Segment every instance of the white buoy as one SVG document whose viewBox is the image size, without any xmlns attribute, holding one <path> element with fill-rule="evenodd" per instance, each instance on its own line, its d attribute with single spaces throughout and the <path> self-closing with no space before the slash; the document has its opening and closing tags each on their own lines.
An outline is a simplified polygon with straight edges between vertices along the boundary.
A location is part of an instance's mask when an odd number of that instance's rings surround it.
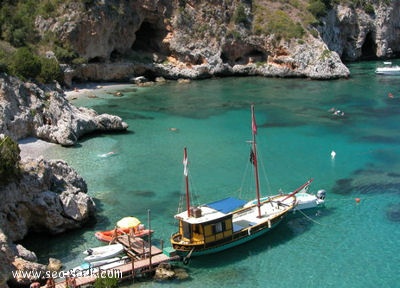
<svg viewBox="0 0 400 288">
<path fill-rule="evenodd" d="M 331 159 L 334 159 L 336 155 L 336 152 L 332 150 L 331 153 Z"/>
</svg>

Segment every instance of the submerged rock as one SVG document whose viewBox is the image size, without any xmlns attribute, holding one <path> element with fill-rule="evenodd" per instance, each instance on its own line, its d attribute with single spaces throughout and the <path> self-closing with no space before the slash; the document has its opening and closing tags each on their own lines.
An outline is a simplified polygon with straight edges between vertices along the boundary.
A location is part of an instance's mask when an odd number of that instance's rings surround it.
<svg viewBox="0 0 400 288">
<path fill-rule="evenodd" d="M 183 280 L 187 279 L 189 276 L 185 269 L 183 268 L 175 267 L 168 263 L 161 263 L 157 268 L 154 277 L 154 279 L 158 281 L 162 281 L 174 279 Z"/>
<path fill-rule="evenodd" d="M 53 258 L 49 258 L 49 264 L 47 266 L 47 270 L 52 271 L 60 271 L 63 265 L 61 261 L 58 259 Z"/>
<path fill-rule="evenodd" d="M 386 211 L 387 218 L 391 221 L 396 222 L 400 222 L 400 203 L 396 203 L 398 204 L 393 204 L 389 205 Z"/>
<path fill-rule="evenodd" d="M 175 272 L 173 271 L 171 266 L 167 264 L 160 264 L 157 268 L 155 272 L 154 279 L 160 281 L 172 279 L 175 277 Z"/>
</svg>

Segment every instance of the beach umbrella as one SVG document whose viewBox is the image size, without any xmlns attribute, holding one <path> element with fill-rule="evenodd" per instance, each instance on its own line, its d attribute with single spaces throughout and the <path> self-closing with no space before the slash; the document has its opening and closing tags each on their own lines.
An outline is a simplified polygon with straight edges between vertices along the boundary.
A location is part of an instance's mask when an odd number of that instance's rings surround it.
<svg viewBox="0 0 400 288">
<path fill-rule="evenodd" d="M 129 228 L 138 226 L 141 222 L 136 218 L 131 216 L 127 217 L 125 217 L 121 219 L 117 222 L 117 226 L 120 228 Z"/>
</svg>

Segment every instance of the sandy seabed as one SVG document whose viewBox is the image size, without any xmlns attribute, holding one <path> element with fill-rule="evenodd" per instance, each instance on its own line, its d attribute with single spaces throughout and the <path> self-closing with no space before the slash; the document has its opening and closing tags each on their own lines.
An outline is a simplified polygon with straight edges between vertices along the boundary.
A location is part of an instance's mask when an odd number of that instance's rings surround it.
<svg viewBox="0 0 400 288">
<path fill-rule="evenodd" d="M 18 141 L 19 147 L 21 151 L 20 154 L 21 159 L 26 158 L 37 158 L 41 156 L 44 156 L 46 150 L 58 144 L 56 144 L 44 141 L 37 138 L 31 137 L 23 139 L 22 139 Z"/>
<path fill-rule="evenodd" d="M 103 83 L 99 84 L 91 83 L 85 83 L 87 84 L 77 85 L 72 89 L 70 90 L 64 91 L 66 99 L 71 100 L 78 98 L 85 97 L 90 97 L 95 95 L 95 92 L 108 92 L 112 91 L 114 92 L 118 90 L 119 89 L 123 89 L 129 87 L 133 87 L 134 85 L 135 84 L 126 83 L 122 84 L 110 83 Z"/>
</svg>

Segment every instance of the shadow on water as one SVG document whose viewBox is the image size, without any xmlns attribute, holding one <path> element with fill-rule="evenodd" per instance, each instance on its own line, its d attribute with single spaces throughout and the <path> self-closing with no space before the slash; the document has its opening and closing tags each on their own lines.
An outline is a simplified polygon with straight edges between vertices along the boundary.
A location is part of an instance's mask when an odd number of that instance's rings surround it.
<svg viewBox="0 0 400 288">
<path fill-rule="evenodd" d="M 332 190 L 333 193 L 341 195 L 351 195 L 352 193 L 356 193 L 365 195 L 374 194 L 378 194 L 393 193 L 400 194 L 400 178 L 398 173 L 394 173 L 389 171 L 382 171 L 375 169 L 361 169 L 363 170 L 358 170 L 353 173 L 353 177 L 337 179 L 335 184 Z"/>
<path fill-rule="evenodd" d="M 76 250 L 76 247 L 87 247 L 87 241 L 84 236 L 86 229 L 92 228 L 96 223 L 88 223 L 81 229 L 70 230 L 68 231 L 57 235 L 35 232 L 30 232 L 27 237 L 19 242 L 23 246 L 32 251 L 42 251 L 38 255 L 38 262 L 44 264 L 48 264 L 48 259 L 53 258 L 60 259 L 60 255 L 65 255 L 66 252 L 68 252 L 68 259 L 83 259 L 82 250 Z M 43 243 L 46 243 L 46 248 L 44 248 Z"/>
<path fill-rule="evenodd" d="M 128 130 L 122 131 L 106 131 L 108 132 L 95 131 L 88 134 L 86 134 L 79 139 L 79 143 L 71 148 L 77 148 L 82 147 L 82 144 L 78 144 L 80 143 L 84 143 L 89 141 L 93 139 L 99 139 L 97 138 L 107 137 L 111 135 L 127 135 L 134 134 L 136 133 L 128 128 Z"/>
</svg>

